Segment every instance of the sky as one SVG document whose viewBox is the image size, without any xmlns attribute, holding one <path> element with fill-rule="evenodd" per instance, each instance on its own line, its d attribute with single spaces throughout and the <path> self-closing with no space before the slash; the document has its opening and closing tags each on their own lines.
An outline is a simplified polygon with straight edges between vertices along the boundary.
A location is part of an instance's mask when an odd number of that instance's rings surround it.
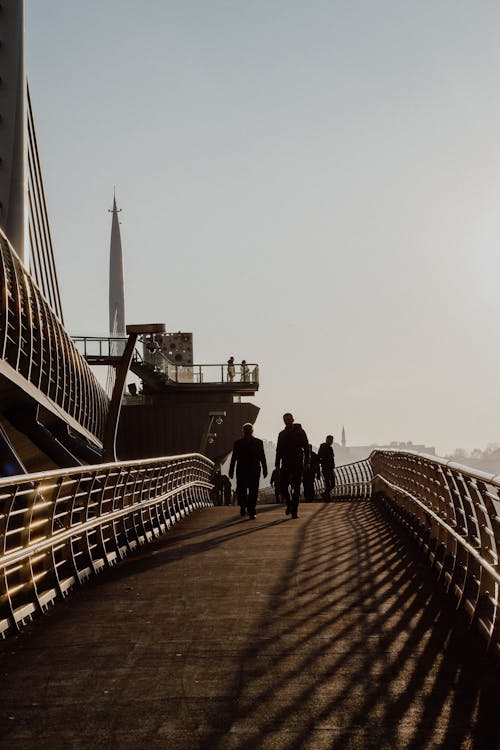
<svg viewBox="0 0 500 750">
<path fill-rule="evenodd" d="M 254 433 L 273 440 L 282 426 L 281 414 L 290 410 L 316 445 L 330 432 L 338 438 L 344 425 L 349 445 L 407 441 L 434 446 L 441 455 L 458 447 L 471 449 L 500 441 L 499 371 L 500 179 L 500 4 L 495 0 L 344 0 L 149 0 L 143 3 L 127 0 L 26 0 L 27 65 L 66 324 L 72 334 L 106 334 L 109 237 L 114 185 L 120 208 L 128 323 L 165 322 L 168 330 L 193 330 L 196 363 L 225 362 L 229 356 L 260 364 L 261 388 L 254 400 L 261 408 Z"/>
</svg>

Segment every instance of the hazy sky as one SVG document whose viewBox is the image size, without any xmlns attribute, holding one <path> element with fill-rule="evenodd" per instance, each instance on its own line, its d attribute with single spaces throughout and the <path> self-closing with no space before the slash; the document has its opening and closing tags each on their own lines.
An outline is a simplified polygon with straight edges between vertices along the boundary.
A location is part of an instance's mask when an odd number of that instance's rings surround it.
<svg viewBox="0 0 500 750">
<path fill-rule="evenodd" d="M 362 0 L 237 0 L 229 1 L 27 0 L 27 48 L 28 70 L 67 327 L 75 333 L 101 333 L 107 330 L 108 257 L 113 185 L 117 187 L 125 261 L 127 322 L 165 322 L 170 330 L 193 330 L 196 362 L 225 362 L 229 355 L 260 363 L 262 385 L 256 401 L 261 407 L 255 433 L 273 439 L 281 426 L 281 413 L 291 410 L 316 444 L 331 430 L 338 438 L 343 424 L 350 444 L 406 440 L 436 445 L 440 452 L 460 446 L 468 449 L 500 441 L 499 371 L 500 181 L 500 3 L 496 0 Z"/>
</svg>

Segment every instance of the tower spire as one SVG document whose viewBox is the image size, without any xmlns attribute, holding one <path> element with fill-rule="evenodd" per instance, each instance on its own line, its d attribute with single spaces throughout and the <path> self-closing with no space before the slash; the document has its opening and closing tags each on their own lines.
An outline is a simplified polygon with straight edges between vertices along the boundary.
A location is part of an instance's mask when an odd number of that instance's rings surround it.
<svg viewBox="0 0 500 750">
<path fill-rule="evenodd" d="M 342 434 L 341 443 L 343 448 L 347 447 L 346 446 L 346 438 L 345 429 L 343 425 L 342 430 Z"/>
<path fill-rule="evenodd" d="M 124 290 L 123 263 L 122 248 L 120 230 L 120 223 L 118 218 L 118 214 L 122 210 L 117 208 L 116 197 L 116 188 L 114 188 L 113 199 L 113 207 L 110 211 L 112 218 L 110 249 L 109 280 L 109 333 L 113 336 L 120 336 L 125 335 L 125 313 Z"/>
</svg>

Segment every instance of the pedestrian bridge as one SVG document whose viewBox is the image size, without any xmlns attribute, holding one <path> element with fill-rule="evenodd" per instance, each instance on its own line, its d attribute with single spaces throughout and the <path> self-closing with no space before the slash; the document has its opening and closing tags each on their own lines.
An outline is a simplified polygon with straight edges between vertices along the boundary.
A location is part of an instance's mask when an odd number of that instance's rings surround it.
<svg viewBox="0 0 500 750">
<path fill-rule="evenodd" d="M 210 506 L 210 461 L 198 455 L 63 470 L 1 480 L 2 608 L 0 747 L 17 748 L 222 748 L 498 748 L 499 744 L 497 668 L 499 648 L 499 482 L 451 463 L 407 452 L 374 452 L 367 461 L 338 468 L 334 502 L 301 504 L 299 521 L 290 520 L 279 505 L 259 505 L 257 520 L 241 519 L 235 508 Z"/>
</svg>

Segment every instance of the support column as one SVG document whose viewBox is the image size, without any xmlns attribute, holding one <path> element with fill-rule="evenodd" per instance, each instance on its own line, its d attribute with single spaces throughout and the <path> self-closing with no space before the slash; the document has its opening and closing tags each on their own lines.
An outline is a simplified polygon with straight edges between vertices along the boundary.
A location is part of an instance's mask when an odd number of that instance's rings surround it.
<svg viewBox="0 0 500 750">
<path fill-rule="evenodd" d="M 126 332 L 128 335 L 128 340 L 116 372 L 116 376 L 107 418 L 103 441 L 103 460 L 106 462 L 113 462 L 117 460 L 116 451 L 116 437 L 120 413 L 123 394 L 127 375 L 132 359 L 138 335 L 151 335 L 159 333 L 165 333 L 165 324 L 147 324 L 145 325 L 126 325 Z"/>
<path fill-rule="evenodd" d="M 3 0 L 0 4 L 0 204 L 0 227 L 4 232 L 22 261 L 27 265 L 28 259 L 25 255 L 25 220 L 27 185 L 27 131 L 26 108 L 26 84 L 24 54 L 24 0 Z"/>
</svg>

